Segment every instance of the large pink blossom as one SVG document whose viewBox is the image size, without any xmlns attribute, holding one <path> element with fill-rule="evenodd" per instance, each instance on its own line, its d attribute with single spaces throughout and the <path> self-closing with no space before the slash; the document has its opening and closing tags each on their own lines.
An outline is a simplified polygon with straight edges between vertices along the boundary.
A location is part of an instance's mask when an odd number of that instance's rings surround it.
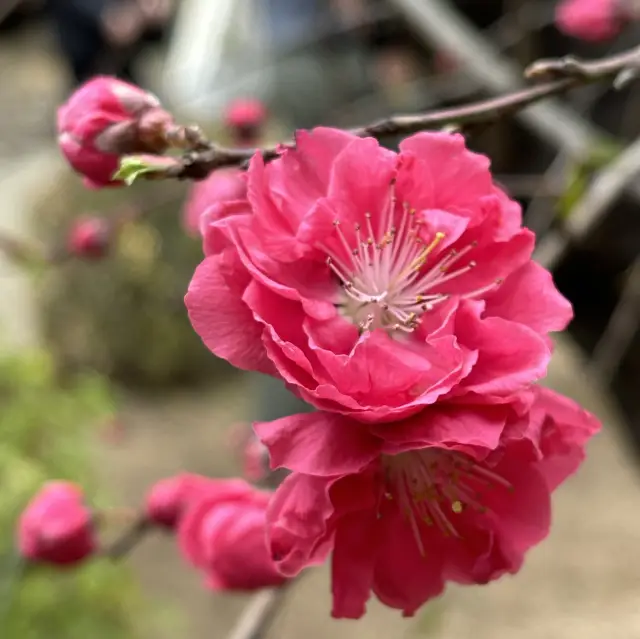
<svg viewBox="0 0 640 639">
<path fill-rule="evenodd" d="M 617 0 L 563 0 L 558 6 L 556 12 L 556 21 L 559 29 L 568 35 L 588 41 L 602 41 L 614 38 L 622 29 L 626 20 L 621 1 Z"/>
<path fill-rule="evenodd" d="M 395 424 L 377 425 L 373 430 L 345 416 L 320 412 L 283 418 L 275 422 L 255 425 L 258 433 L 271 452 L 273 466 L 284 466 L 294 471 L 278 489 L 268 512 L 270 549 L 282 573 L 293 576 L 306 566 L 323 562 L 332 550 L 333 616 L 355 618 L 362 616 L 371 593 L 385 604 L 411 615 L 428 600 L 440 594 L 448 581 L 466 584 L 483 584 L 521 569 L 526 551 L 546 537 L 550 524 L 550 493 L 576 470 L 583 458 L 585 442 L 600 428 L 597 420 L 568 399 L 535 386 L 531 410 L 520 418 L 508 407 L 431 407 L 421 414 Z M 501 434 L 494 451 L 479 446 L 473 434 L 482 422 L 493 422 Z"/>
<path fill-rule="evenodd" d="M 266 166 L 257 154 L 249 167 L 247 200 L 222 204 L 203 226 L 206 257 L 193 276 L 186 299 L 191 322 L 207 346 L 217 355 L 242 368 L 280 376 L 303 399 L 320 408 L 372 422 L 405 418 L 440 400 L 501 403 L 545 373 L 551 351 L 547 332 L 564 328 L 571 316 L 571 307 L 555 288 L 549 273 L 530 259 L 535 236 L 521 225 L 521 208 L 493 183 L 488 158 L 468 151 L 460 134 L 420 133 L 401 142 L 399 154 L 382 148 L 375 139 L 361 139 L 343 131 L 321 128 L 297 134 L 296 147 Z"/>
</svg>

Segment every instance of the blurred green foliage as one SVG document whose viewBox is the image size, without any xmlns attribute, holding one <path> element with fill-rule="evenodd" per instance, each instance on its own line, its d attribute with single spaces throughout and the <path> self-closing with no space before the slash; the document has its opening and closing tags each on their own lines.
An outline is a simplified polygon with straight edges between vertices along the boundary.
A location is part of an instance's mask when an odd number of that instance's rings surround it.
<svg viewBox="0 0 640 639">
<path fill-rule="evenodd" d="M 176 182 L 150 182 L 141 180 L 130 188 L 105 189 L 99 192 L 86 190 L 77 175 L 62 165 L 53 184 L 46 186 L 34 213 L 34 232 L 49 246 L 60 243 L 73 219 L 82 214 L 111 215 L 129 205 L 145 211 L 144 216 L 125 224 L 109 257 L 99 262 L 72 261 L 47 271 L 39 280 L 38 298 L 43 339 L 61 370 L 95 370 L 129 386 L 154 387 L 195 382 L 229 370 L 227 365 L 214 357 L 204 346 L 191 327 L 184 303 L 184 296 L 196 266 L 202 259 L 201 241 L 186 235 L 181 225 L 181 213 L 187 185 Z"/>
<path fill-rule="evenodd" d="M 61 387 L 55 379 L 53 361 L 45 354 L 37 352 L 24 355 L 0 355 L 0 520 L 0 638 L 7 639 L 124 639 L 135 636 L 134 622 L 138 617 L 142 602 L 125 566 L 102 560 L 89 562 L 83 568 L 63 571 L 46 568 L 24 568 L 14 551 L 14 531 L 17 518 L 27 502 L 46 480 L 67 479 L 82 485 L 94 503 L 95 491 L 88 452 L 91 425 L 108 415 L 110 405 L 108 392 L 103 380 L 94 376 L 85 376 Z"/>
<path fill-rule="evenodd" d="M 557 213 L 560 220 L 564 221 L 568 219 L 586 192 L 594 173 L 608 164 L 617 157 L 624 147 L 618 143 L 608 139 L 602 141 L 589 152 L 584 158 L 574 161 L 570 166 L 564 191 L 558 200 L 556 206 Z"/>
</svg>

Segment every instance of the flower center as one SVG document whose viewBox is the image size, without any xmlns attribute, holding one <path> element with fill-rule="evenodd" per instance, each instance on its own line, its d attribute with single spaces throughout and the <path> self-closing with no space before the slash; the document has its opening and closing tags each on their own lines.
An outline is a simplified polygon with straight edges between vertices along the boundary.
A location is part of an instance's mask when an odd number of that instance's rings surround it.
<svg viewBox="0 0 640 639">
<path fill-rule="evenodd" d="M 425 554 L 420 529 L 421 525 L 436 526 L 445 537 L 461 538 L 454 522 L 454 518 L 470 508 L 479 513 L 487 512 L 482 500 L 487 491 L 498 487 L 512 491 L 512 485 L 498 474 L 479 464 L 464 454 L 437 449 L 423 449 L 383 458 L 387 499 L 395 500 L 409 521 L 421 554 Z"/>
<path fill-rule="evenodd" d="M 422 220 L 416 219 L 416 210 L 405 203 L 398 214 L 392 184 L 388 203 L 379 221 L 377 233 L 370 213 L 365 214 L 364 225 L 357 223 L 350 229 L 345 229 L 338 218 L 334 222 L 335 236 L 330 246 L 321 246 L 327 255 L 327 264 L 340 281 L 344 291 L 343 312 L 363 331 L 381 328 L 390 331 L 412 332 L 418 325 L 420 316 L 451 296 L 442 291 L 442 286 L 468 272 L 476 266 L 476 261 L 465 259 L 478 243 L 472 242 L 462 248 L 452 249 L 435 260 L 430 260 L 431 255 L 445 237 L 444 232 L 436 231 L 427 243 L 421 235 Z M 495 287 L 495 283 L 466 293 L 460 297 L 474 297 Z"/>
</svg>

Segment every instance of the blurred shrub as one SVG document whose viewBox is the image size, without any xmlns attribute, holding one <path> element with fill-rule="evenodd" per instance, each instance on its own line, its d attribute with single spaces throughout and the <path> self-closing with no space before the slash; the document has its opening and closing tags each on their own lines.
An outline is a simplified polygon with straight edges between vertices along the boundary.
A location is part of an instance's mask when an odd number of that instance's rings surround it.
<svg viewBox="0 0 640 639">
<path fill-rule="evenodd" d="M 181 226 L 181 209 L 188 185 L 175 182 L 141 182 L 128 189 L 109 189 L 99 192 L 86 190 L 78 177 L 65 166 L 60 166 L 55 177 L 42 184 L 43 191 L 34 212 L 34 232 L 49 246 L 61 241 L 72 220 L 83 213 L 110 214 L 130 204 L 148 210 L 143 217 L 126 224 L 110 257 L 100 262 L 72 261 L 45 274 L 38 293 L 43 338 L 60 368 L 66 370 L 91 368 L 129 385 L 156 386 L 196 381 L 220 371 L 228 372 L 228 366 L 211 355 L 190 326 L 183 299 L 193 271 L 202 258 L 201 241 L 186 236 Z"/>
<path fill-rule="evenodd" d="M 104 561 L 92 561 L 80 570 L 60 571 L 45 569 L 21 570 L 13 548 L 15 522 L 23 507 L 44 481 L 54 478 L 68 479 L 84 486 L 93 502 L 94 497 L 88 455 L 88 426 L 108 412 L 109 400 L 103 381 L 95 377 L 84 377 L 62 388 L 55 382 L 52 361 L 45 354 L 0 356 L 0 551 L 0 636 L 4 639 L 124 639 L 134 636 L 133 621 L 141 605 L 137 592 L 124 567 Z"/>
</svg>

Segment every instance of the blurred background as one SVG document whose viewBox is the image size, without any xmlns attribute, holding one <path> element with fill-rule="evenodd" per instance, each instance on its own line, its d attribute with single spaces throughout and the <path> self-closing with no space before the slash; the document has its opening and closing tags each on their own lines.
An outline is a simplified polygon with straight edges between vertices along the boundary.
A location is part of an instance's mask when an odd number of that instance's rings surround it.
<svg viewBox="0 0 640 639">
<path fill-rule="evenodd" d="M 637 44 L 640 28 L 631 24 L 613 43 L 587 43 L 562 35 L 554 25 L 554 0 L 0 0 L 0 230 L 59 248 L 72 221 L 86 215 L 129 215 L 109 258 L 98 262 L 69 261 L 45 272 L 24 272 L 0 256 L 0 597 L 0 637 L 10 639 L 105 637 L 225 637 L 246 602 L 243 597 L 212 596 L 182 564 L 169 541 L 155 538 L 137 549 L 124 567 L 100 562 L 77 575 L 44 575 L 22 581 L 11 550 L 13 521 L 25 501 L 47 477 L 68 477 L 89 486 L 98 503 L 137 506 L 151 481 L 183 469 L 223 477 L 246 471 L 247 422 L 274 418 L 305 408 L 274 381 L 239 373 L 209 355 L 189 326 L 182 300 L 201 253 L 200 243 L 183 231 L 182 212 L 188 184 L 142 183 L 131 189 L 89 192 L 63 162 L 55 146 L 55 109 L 74 87 L 99 72 L 117 75 L 154 91 L 182 123 L 198 122 L 210 136 L 233 144 L 235 134 L 224 124 L 228 106 L 238 99 L 260 99 L 269 115 L 258 131 L 261 143 L 286 139 L 295 128 L 326 124 L 348 127 L 388 115 L 452 105 L 518 88 L 524 66 L 538 58 L 568 54 L 600 57 Z M 521 574 L 484 588 L 455 589 L 410 622 L 375 604 L 365 620 L 355 623 L 329 621 L 329 581 L 324 569 L 307 577 L 296 587 L 270 634 L 281 639 L 404 636 L 546 639 L 640 638 L 640 493 L 638 482 L 640 455 L 640 275 L 639 156 L 625 151 L 640 135 L 640 83 L 630 83 L 617 92 L 604 85 L 586 87 L 474 132 L 469 145 L 491 157 L 496 178 L 524 206 L 526 223 L 553 249 L 556 284 L 575 306 L 576 318 L 567 334 L 561 336 L 547 383 L 583 403 L 606 423 L 584 469 L 556 495 L 556 524 L 547 543 L 534 550 Z M 594 205 L 593 186 L 624 156 L 628 175 L 614 191 Z"/>
</svg>

